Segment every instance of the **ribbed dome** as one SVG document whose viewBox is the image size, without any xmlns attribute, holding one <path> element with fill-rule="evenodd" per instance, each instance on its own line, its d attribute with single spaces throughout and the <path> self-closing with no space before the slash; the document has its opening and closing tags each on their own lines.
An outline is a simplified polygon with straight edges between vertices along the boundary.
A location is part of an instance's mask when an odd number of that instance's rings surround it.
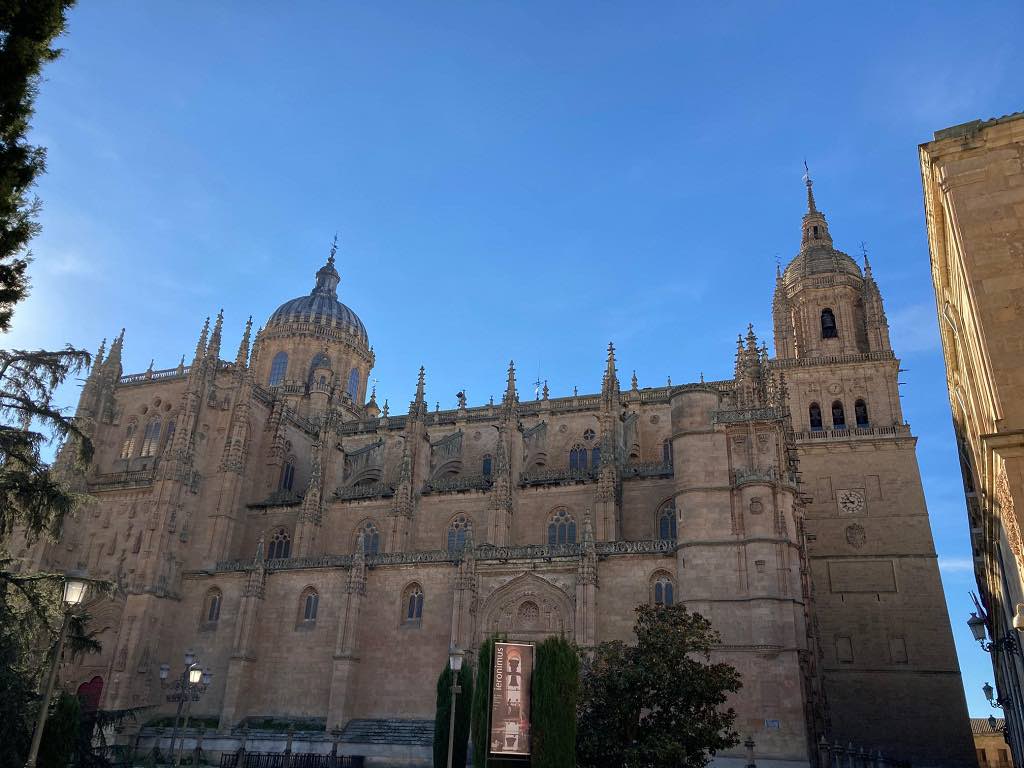
<svg viewBox="0 0 1024 768">
<path fill-rule="evenodd" d="M 783 275 L 783 280 L 787 285 L 791 285 L 800 279 L 823 273 L 844 273 L 858 277 L 862 277 L 861 269 L 849 255 L 826 245 L 816 245 L 802 249 L 786 268 Z"/>
<path fill-rule="evenodd" d="M 812 182 L 808 173 L 805 177 L 808 207 L 807 213 L 803 216 L 801 246 L 800 252 L 789 264 L 784 271 L 783 280 L 786 286 L 791 288 L 802 279 L 821 274 L 848 274 L 862 279 L 861 269 L 849 255 L 834 248 L 827 221 L 823 213 L 817 209 L 812 187 Z"/>
<path fill-rule="evenodd" d="M 369 346 L 367 330 L 358 316 L 337 298 L 337 288 L 340 278 L 334 266 L 334 255 L 333 250 L 328 262 L 316 273 L 316 285 L 309 295 L 295 298 L 284 303 L 272 314 L 268 322 L 268 327 L 278 327 L 294 323 L 311 323 L 348 332 L 356 336 L 364 346 Z"/>
</svg>

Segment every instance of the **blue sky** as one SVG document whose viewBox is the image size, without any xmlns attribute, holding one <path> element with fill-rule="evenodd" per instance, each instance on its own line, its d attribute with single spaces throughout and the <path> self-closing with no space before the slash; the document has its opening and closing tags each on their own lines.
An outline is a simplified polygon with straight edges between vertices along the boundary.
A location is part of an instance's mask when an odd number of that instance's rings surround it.
<svg viewBox="0 0 1024 768">
<path fill-rule="evenodd" d="M 1024 109 L 1023 4 L 1004 3 L 571 3 L 146 3 L 82 2 L 71 14 L 64 58 L 46 70 L 33 137 L 49 149 L 49 171 L 39 185 L 44 231 L 34 244 L 33 295 L 19 310 L 7 346 L 96 345 L 126 326 L 125 372 L 172 366 L 193 347 L 204 317 L 224 307 L 229 357 L 249 313 L 258 325 L 284 300 L 307 292 L 337 230 L 342 299 L 363 318 L 377 354 L 378 394 L 400 412 L 408 406 L 419 365 L 426 365 L 428 398 L 450 408 L 461 388 L 475 405 L 501 393 L 508 359 L 518 363 L 521 397 L 532 396 L 532 379 L 547 378 L 553 396 L 599 389 L 607 341 L 615 341 L 624 383 L 634 368 L 642 386 L 731 376 L 735 335 L 749 323 L 768 334 L 775 261 L 795 255 L 803 206 L 802 161 L 807 158 L 837 246 L 855 255 L 866 240 L 904 369 L 904 410 L 914 432 L 972 715 L 990 714 L 979 688 L 991 676 L 987 661 L 965 628 L 973 577 L 929 274 L 917 146 L 943 127 Z"/>
</svg>

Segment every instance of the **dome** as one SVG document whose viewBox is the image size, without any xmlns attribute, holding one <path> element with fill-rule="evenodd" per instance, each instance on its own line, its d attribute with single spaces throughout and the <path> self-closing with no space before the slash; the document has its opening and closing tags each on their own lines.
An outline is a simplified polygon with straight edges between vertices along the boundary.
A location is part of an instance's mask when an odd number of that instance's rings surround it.
<svg viewBox="0 0 1024 768">
<path fill-rule="evenodd" d="M 824 273 L 834 274 L 838 273 L 847 274 L 860 278 L 862 274 L 860 267 L 849 255 L 827 245 L 815 245 L 802 249 L 786 268 L 783 275 L 783 280 L 787 286 L 792 286 L 801 279 Z"/>
<path fill-rule="evenodd" d="M 284 303 L 274 311 L 268 322 L 268 329 L 296 323 L 308 323 L 347 332 L 357 337 L 364 347 L 369 345 L 367 331 L 363 323 L 353 310 L 337 299 L 337 288 L 340 277 L 334 266 L 334 250 L 326 263 L 316 274 L 316 285 L 309 295 L 294 298 Z"/>
<path fill-rule="evenodd" d="M 817 209 L 812 188 L 812 182 L 808 174 L 805 178 L 807 190 L 808 211 L 803 217 L 802 228 L 801 248 L 797 256 L 789 263 L 783 274 L 783 281 L 787 287 L 792 288 L 802 279 L 821 274 L 846 274 L 862 279 L 861 269 L 850 256 L 834 248 L 827 221 L 823 213 Z"/>
</svg>

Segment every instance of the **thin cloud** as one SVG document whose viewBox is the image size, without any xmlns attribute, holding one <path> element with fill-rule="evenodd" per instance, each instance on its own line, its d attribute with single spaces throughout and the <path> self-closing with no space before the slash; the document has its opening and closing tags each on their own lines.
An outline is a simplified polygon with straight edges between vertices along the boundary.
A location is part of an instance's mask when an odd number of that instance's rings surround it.
<svg viewBox="0 0 1024 768">
<path fill-rule="evenodd" d="M 973 573 L 974 569 L 974 564 L 972 558 L 958 557 L 952 557 L 948 558 L 940 556 L 938 561 L 940 570 L 947 573 Z"/>
<path fill-rule="evenodd" d="M 901 307 L 888 314 L 889 323 L 892 334 L 892 346 L 904 354 L 936 351 L 941 346 L 934 305 L 929 303 L 919 303 Z"/>
</svg>

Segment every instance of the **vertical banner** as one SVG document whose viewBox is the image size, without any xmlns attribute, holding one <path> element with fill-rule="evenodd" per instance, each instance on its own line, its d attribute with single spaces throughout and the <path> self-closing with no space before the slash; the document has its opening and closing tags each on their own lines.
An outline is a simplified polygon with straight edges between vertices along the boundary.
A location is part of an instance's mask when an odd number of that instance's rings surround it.
<svg viewBox="0 0 1024 768">
<path fill-rule="evenodd" d="M 491 720 L 490 753 L 496 755 L 529 756 L 531 732 L 530 721 L 530 694 L 534 662 L 534 644 L 496 642 L 494 648 L 493 689 Z"/>
</svg>

